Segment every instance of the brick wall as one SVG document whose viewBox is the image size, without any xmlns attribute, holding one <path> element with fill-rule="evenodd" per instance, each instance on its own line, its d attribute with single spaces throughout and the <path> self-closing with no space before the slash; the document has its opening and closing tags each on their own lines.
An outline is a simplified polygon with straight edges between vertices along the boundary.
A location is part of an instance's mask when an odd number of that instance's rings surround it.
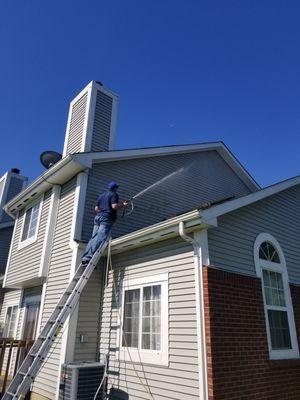
<svg viewBox="0 0 300 400">
<path fill-rule="evenodd" d="M 203 272 L 207 345 L 209 400 L 280 400 L 300 400 L 300 360 L 284 360 L 270 361 L 269 359 L 261 285 L 261 281 L 257 278 L 244 276 L 219 270 L 211 267 L 205 267 Z M 298 336 L 300 339 L 300 287 L 291 285 L 291 291 L 293 302 Z"/>
</svg>

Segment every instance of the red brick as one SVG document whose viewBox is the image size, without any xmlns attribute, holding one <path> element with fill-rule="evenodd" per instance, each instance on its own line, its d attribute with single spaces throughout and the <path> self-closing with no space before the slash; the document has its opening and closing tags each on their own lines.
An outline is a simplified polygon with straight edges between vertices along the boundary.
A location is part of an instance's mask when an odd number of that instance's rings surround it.
<svg viewBox="0 0 300 400">
<path fill-rule="evenodd" d="M 272 362 L 269 358 L 261 285 L 260 279 L 223 271 L 210 267 L 204 267 L 203 272 L 206 332 L 207 340 L 206 345 L 209 364 L 208 372 L 209 388 L 209 400 L 293 400 L 300 400 L 300 360 L 292 361 L 281 360 Z M 300 287 L 290 285 L 297 331 L 300 335 Z"/>
</svg>

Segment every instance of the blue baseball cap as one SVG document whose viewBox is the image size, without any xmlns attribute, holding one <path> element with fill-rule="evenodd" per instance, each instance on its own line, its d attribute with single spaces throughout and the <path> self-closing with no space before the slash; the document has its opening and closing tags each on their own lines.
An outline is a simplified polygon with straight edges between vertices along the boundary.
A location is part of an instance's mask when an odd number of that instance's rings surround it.
<svg viewBox="0 0 300 400">
<path fill-rule="evenodd" d="M 109 190 L 112 190 L 119 187 L 118 183 L 114 181 L 110 181 L 112 182 L 109 182 L 108 187 Z"/>
</svg>

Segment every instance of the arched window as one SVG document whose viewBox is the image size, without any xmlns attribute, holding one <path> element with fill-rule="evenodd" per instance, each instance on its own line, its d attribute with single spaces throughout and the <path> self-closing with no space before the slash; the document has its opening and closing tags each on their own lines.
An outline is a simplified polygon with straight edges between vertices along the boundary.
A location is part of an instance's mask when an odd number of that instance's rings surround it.
<svg viewBox="0 0 300 400">
<path fill-rule="evenodd" d="M 273 359 L 290 358 L 294 358 L 299 356 L 293 311 L 288 278 L 284 254 L 277 240 L 267 233 L 262 233 L 255 239 L 254 250 L 254 257 L 257 276 L 261 278 L 268 340 L 270 357 Z"/>
</svg>

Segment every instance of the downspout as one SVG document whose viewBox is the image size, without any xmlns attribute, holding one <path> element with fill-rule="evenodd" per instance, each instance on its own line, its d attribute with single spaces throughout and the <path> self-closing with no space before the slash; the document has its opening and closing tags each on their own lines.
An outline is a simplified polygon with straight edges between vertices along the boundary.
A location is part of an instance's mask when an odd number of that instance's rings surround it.
<svg viewBox="0 0 300 400">
<path fill-rule="evenodd" d="M 206 352 L 205 335 L 205 323 L 203 285 L 202 262 L 202 251 L 201 244 L 194 239 L 186 233 L 185 229 L 184 220 L 179 223 L 179 234 L 182 239 L 189 243 L 193 246 L 194 256 L 195 287 L 196 304 L 197 322 L 197 333 L 198 351 L 199 385 L 199 399 L 204 400 L 208 400 L 208 391 L 207 368 Z"/>
</svg>

